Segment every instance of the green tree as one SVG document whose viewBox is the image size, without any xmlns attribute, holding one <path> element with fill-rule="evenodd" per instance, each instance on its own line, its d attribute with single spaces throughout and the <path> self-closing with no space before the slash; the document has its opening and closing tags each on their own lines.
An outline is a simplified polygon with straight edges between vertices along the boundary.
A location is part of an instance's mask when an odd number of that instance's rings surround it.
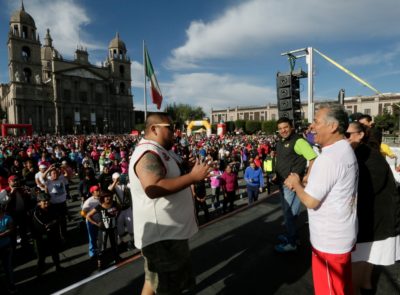
<svg viewBox="0 0 400 295">
<path fill-rule="evenodd" d="M 139 124 L 137 124 L 135 125 L 135 129 L 139 131 L 143 131 L 145 128 L 145 124 L 143 123 Z"/>
<path fill-rule="evenodd" d="M 400 131 L 400 104 L 396 103 L 392 104 L 392 112 L 395 118 L 395 125 L 394 129 L 398 134 Z"/>
<path fill-rule="evenodd" d="M 252 121 L 248 120 L 250 121 L 246 121 L 245 127 L 246 133 L 252 134 L 256 133 L 256 132 L 261 130 L 261 122 L 259 121 Z"/>
<path fill-rule="evenodd" d="M 374 117 L 374 121 L 377 128 L 382 130 L 385 131 L 389 131 L 390 133 L 394 133 L 393 132 L 398 125 L 398 117 L 389 113 L 386 108 L 384 111 L 382 115 L 378 115 Z"/>
<path fill-rule="evenodd" d="M 178 104 L 174 103 L 165 107 L 164 112 L 168 113 L 174 122 L 179 126 L 181 126 L 185 121 L 190 120 L 200 120 L 204 118 L 205 114 L 202 108 L 200 107 L 194 107 L 188 104 Z"/>
<path fill-rule="evenodd" d="M 275 134 L 275 133 L 277 129 L 276 120 L 268 120 L 270 121 L 266 121 L 262 122 L 262 131 L 269 135 Z"/>
<path fill-rule="evenodd" d="M 226 131 L 229 132 L 234 132 L 235 128 L 235 123 L 233 121 L 224 122 L 226 123 Z"/>
<path fill-rule="evenodd" d="M 241 130 L 245 131 L 246 123 L 246 121 L 244 120 L 236 120 L 235 123 L 235 128 L 238 129 L 243 129 Z"/>
</svg>

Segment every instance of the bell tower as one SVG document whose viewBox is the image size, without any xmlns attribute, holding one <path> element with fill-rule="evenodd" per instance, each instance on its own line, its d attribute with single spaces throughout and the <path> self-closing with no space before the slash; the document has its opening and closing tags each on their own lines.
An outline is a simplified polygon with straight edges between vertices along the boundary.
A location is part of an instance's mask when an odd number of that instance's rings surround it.
<svg viewBox="0 0 400 295">
<path fill-rule="evenodd" d="M 116 33 L 116 37 L 110 42 L 109 47 L 109 52 L 108 57 L 106 62 L 110 68 L 110 75 L 113 82 L 112 83 L 113 94 L 120 95 L 131 95 L 131 71 L 130 67 L 131 63 L 129 57 L 127 56 L 127 52 L 125 44 L 120 38 L 119 33 Z"/>
<path fill-rule="evenodd" d="M 8 60 L 9 76 L 10 82 L 15 82 L 33 84 L 41 84 L 42 69 L 41 60 L 41 46 L 38 35 L 37 35 L 35 23 L 33 19 L 25 10 L 23 2 L 22 1 L 20 10 L 15 11 L 12 15 L 10 21 L 10 27 L 7 44 L 8 48 Z"/>
</svg>

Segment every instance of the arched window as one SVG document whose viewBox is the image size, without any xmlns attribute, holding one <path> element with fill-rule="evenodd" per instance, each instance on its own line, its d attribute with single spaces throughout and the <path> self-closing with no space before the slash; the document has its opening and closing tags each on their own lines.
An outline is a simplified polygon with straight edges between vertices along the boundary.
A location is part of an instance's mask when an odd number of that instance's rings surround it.
<svg viewBox="0 0 400 295">
<path fill-rule="evenodd" d="M 19 36 L 19 32 L 18 25 L 14 25 L 14 35 Z"/>
<path fill-rule="evenodd" d="M 24 68 L 23 72 L 24 76 L 25 82 L 30 83 L 31 83 L 32 79 L 32 73 L 31 69 L 27 68 Z"/>
<path fill-rule="evenodd" d="M 123 65 L 120 65 L 119 68 L 120 76 L 123 77 L 124 75 L 125 69 Z"/>
<path fill-rule="evenodd" d="M 120 84 L 120 94 L 125 94 L 126 88 L 125 90 L 125 85 L 122 81 Z"/>
<path fill-rule="evenodd" d="M 29 47 L 25 46 L 23 46 L 22 49 L 21 53 L 23 61 L 28 62 L 30 59 L 31 55 L 31 51 Z"/>
<path fill-rule="evenodd" d="M 23 26 L 22 29 L 22 38 L 27 39 L 28 37 L 28 28 L 25 26 Z"/>
</svg>

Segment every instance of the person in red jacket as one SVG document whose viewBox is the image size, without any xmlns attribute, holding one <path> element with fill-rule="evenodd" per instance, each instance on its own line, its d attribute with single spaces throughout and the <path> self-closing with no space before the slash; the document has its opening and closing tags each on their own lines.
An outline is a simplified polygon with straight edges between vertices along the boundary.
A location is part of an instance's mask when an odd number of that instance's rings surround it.
<svg viewBox="0 0 400 295">
<path fill-rule="evenodd" d="M 237 174 L 233 173 L 231 165 L 227 165 L 226 169 L 221 177 L 221 184 L 224 198 L 223 203 L 223 213 L 226 213 L 227 207 L 228 202 L 229 204 L 229 211 L 233 211 L 234 206 L 234 202 L 236 194 L 236 190 L 238 189 L 238 185 Z"/>
</svg>

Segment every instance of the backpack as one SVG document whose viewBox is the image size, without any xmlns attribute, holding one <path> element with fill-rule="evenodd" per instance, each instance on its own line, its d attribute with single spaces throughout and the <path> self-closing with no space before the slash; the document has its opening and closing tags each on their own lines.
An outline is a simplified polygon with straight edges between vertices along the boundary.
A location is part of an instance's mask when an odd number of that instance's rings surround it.
<svg viewBox="0 0 400 295">
<path fill-rule="evenodd" d="M 132 198 L 131 193 L 129 188 L 125 185 L 124 191 L 123 198 L 121 205 L 121 210 L 124 210 L 130 208 L 132 205 Z"/>
</svg>

